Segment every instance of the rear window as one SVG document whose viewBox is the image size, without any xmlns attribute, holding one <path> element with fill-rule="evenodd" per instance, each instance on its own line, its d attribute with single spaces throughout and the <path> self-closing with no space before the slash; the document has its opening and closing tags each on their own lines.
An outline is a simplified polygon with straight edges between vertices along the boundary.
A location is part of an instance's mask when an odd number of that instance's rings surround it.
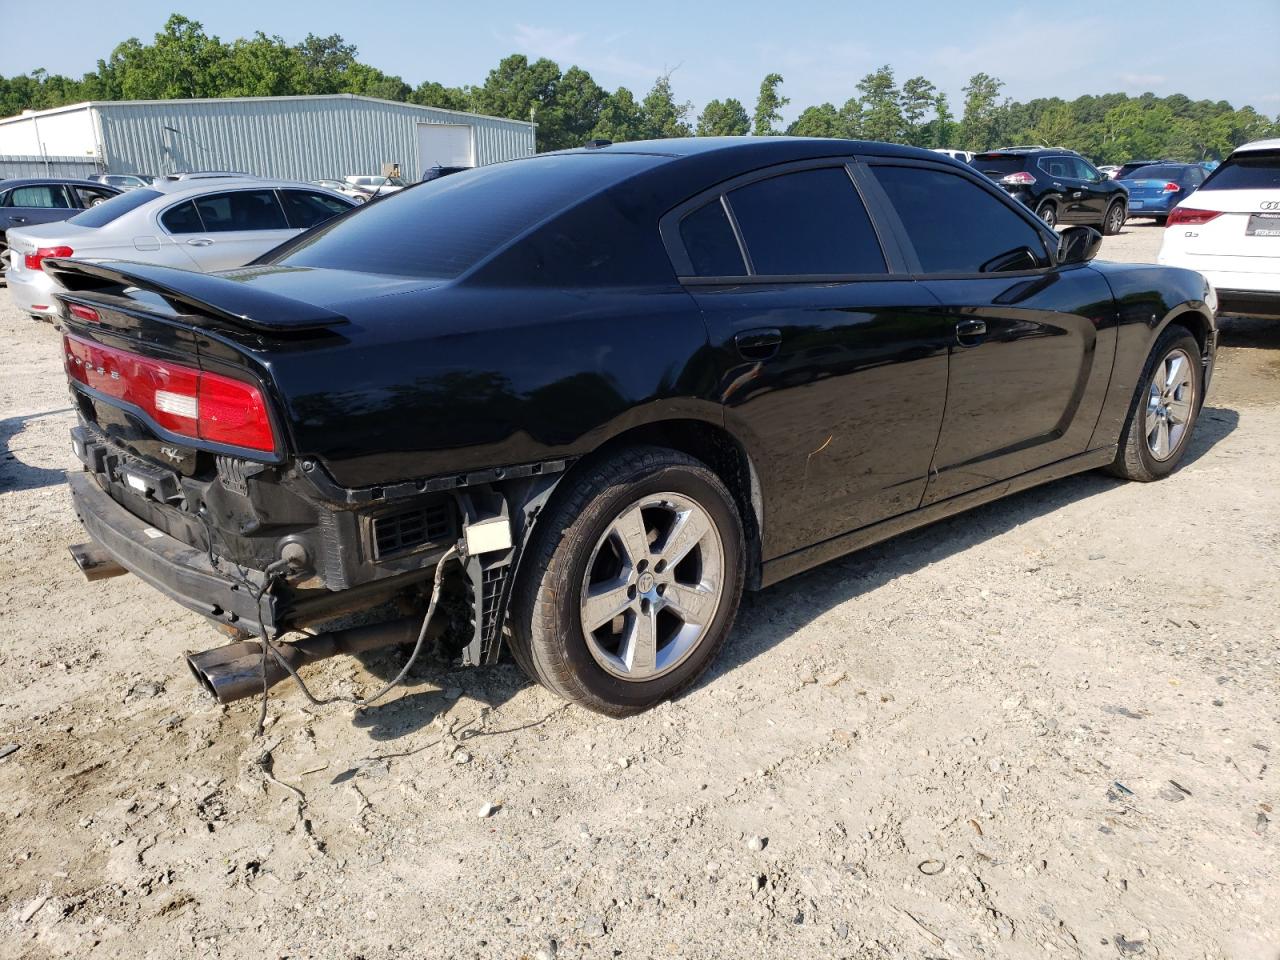
<svg viewBox="0 0 1280 960">
<path fill-rule="evenodd" d="M 667 161 L 664 157 L 634 154 L 581 153 L 542 156 L 486 166 L 430 181 L 366 205 L 351 215 L 320 227 L 276 261 L 287 265 L 342 269 L 399 276 L 449 278 L 458 276 L 539 222 L 631 175 Z"/>
<path fill-rule="evenodd" d="M 1280 151 L 1261 152 L 1240 154 L 1229 158 L 1210 175 L 1200 189 L 1204 190 L 1227 189 L 1280 189 Z"/>
<path fill-rule="evenodd" d="M 1026 159 L 1020 155 L 997 154 L 983 154 L 975 157 L 972 162 L 973 166 L 987 176 L 1003 176 L 1024 170 L 1026 163 Z"/>
<path fill-rule="evenodd" d="M 110 224 L 123 215 L 161 196 L 161 192 L 140 188 L 113 197 L 70 218 L 68 222 L 79 226 L 95 228 Z"/>
<path fill-rule="evenodd" d="M 1188 174 L 1189 168 L 1185 166 L 1175 165 L 1152 164 L 1138 168 L 1122 179 L 1129 180 L 1153 180 L 1176 181 Z"/>
</svg>

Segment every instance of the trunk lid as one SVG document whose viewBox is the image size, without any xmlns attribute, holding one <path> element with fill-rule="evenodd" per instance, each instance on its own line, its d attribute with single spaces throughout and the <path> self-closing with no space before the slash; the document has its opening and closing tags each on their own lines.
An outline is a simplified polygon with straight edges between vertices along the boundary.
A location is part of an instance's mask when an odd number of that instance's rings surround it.
<svg viewBox="0 0 1280 960">
<path fill-rule="evenodd" d="M 1219 212 L 1218 216 L 1205 223 L 1193 226 L 1179 224 L 1168 229 L 1184 231 L 1185 250 L 1193 255 L 1218 258 L 1216 269 L 1253 273 L 1263 268 L 1262 260 L 1280 258 L 1280 208 L 1270 209 L 1280 202 L 1280 189 L 1200 189 L 1181 203 L 1179 207 Z"/>
</svg>

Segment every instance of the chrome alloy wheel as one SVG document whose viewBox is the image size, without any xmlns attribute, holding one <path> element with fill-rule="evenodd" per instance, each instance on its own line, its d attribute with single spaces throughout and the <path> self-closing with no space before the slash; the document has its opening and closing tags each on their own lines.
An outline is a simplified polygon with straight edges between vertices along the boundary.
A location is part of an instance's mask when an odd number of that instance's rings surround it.
<svg viewBox="0 0 1280 960">
<path fill-rule="evenodd" d="M 725 582 L 725 558 L 720 535 L 708 512 L 693 499 L 673 491 L 648 495 L 624 509 L 607 528 L 595 546 L 588 563 L 581 590 L 580 621 L 591 656 L 607 673 L 624 680 L 638 682 L 655 679 L 679 667 L 707 636 L 720 604 Z"/>
<path fill-rule="evenodd" d="M 1169 459 L 1179 448 L 1184 439 L 1195 403 L 1195 384 L 1192 365 L 1194 361 L 1184 349 L 1175 349 L 1165 356 L 1155 371 L 1150 386 L 1144 421 L 1148 450 L 1154 459 L 1161 461 Z"/>
</svg>

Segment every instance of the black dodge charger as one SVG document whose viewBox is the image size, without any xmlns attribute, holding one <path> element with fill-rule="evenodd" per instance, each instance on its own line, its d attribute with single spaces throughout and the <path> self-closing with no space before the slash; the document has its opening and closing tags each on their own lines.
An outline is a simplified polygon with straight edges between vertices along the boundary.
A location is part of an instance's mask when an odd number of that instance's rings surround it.
<svg viewBox="0 0 1280 960">
<path fill-rule="evenodd" d="M 91 578 L 130 571 L 241 639 L 191 659 L 198 678 L 225 701 L 258 690 L 319 656 L 429 638 L 471 665 L 495 662 L 504 643 L 529 675 L 569 700 L 615 716 L 645 708 L 693 683 L 726 642 L 744 589 L 759 589 L 845 553 L 1024 488 L 1097 467 L 1136 481 L 1167 476 L 1185 454 L 1212 371 L 1217 337 L 1212 289 L 1191 270 L 1091 262 L 1101 237 L 1085 226 L 1056 233 L 976 171 L 932 152 L 885 144 L 822 139 L 697 139 L 597 145 L 455 173 L 343 215 L 240 269 L 212 276 L 125 262 L 45 261 L 69 291 L 62 299 L 66 369 L 79 420 L 72 440 L 85 469 L 69 478 L 76 508 L 91 540 L 72 549 Z M 404 620 L 282 641 L 284 634 L 352 611 L 392 609 L 394 599 Z"/>
</svg>

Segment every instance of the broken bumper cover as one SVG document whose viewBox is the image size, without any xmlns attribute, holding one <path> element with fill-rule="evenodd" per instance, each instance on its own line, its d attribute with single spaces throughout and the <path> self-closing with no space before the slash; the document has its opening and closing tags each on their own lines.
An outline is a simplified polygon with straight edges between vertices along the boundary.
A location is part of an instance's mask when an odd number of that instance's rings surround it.
<svg viewBox="0 0 1280 960">
<path fill-rule="evenodd" d="M 75 509 L 88 535 L 120 565 L 183 606 L 212 619 L 252 632 L 275 629 L 278 613 L 275 596 L 264 594 L 259 604 L 255 597 L 265 581 L 264 574 L 254 570 L 237 570 L 239 581 L 211 566 L 207 553 L 169 536 L 128 511 L 103 490 L 93 476 L 87 473 L 72 473 L 68 477 Z"/>
</svg>

